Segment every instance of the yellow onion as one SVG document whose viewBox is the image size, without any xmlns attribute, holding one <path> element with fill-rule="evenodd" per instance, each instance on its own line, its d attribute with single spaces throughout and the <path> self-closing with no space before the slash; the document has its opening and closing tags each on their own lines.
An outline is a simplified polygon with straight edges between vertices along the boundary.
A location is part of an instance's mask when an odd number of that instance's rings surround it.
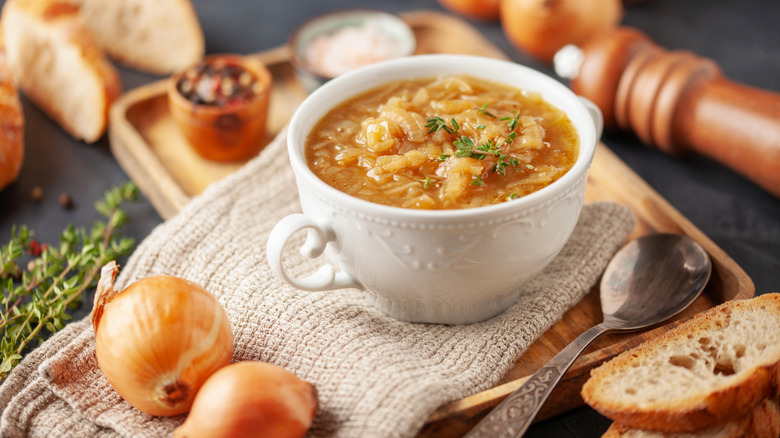
<svg viewBox="0 0 780 438">
<path fill-rule="evenodd" d="M 192 409 L 186 420 L 174 433 L 175 438 L 225 437 L 236 438 L 252 437 L 285 438 L 303 437 L 309 428 L 317 409 L 317 396 L 313 386 L 285 369 L 268 363 L 255 361 L 236 362 L 221 369 L 209 378 L 196 396 Z"/>
<path fill-rule="evenodd" d="M 156 416 L 169 416 L 188 412 L 199 388 L 216 370 L 232 362 L 233 336 L 227 315 L 215 297 L 200 286 L 184 279 L 172 276 L 155 276 L 139 280 L 120 292 L 113 290 L 113 280 L 119 269 L 113 261 L 103 267 L 95 298 L 92 321 L 96 337 L 96 353 L 99 366 L 114 389 L 131 405 L 148 414 Z"/>
<path fill-rule="evenodd" d="M 460 15 L 477 20 L 486 21 L 498 21 L 500 14 L 500 0 L 439 0 L 440 4 L 449 10 Z"/>
<path fill-rule="evenodd" d="M 623 8 L 621 0 L 501 0 L 500 17 L 504 33 L 515 47 L 545 62 L 551 62 L 554 55 L 559 49 L 568 44 L 580 45 L 602 32 L 614 28 L 622 18 Z"/>
</svg>

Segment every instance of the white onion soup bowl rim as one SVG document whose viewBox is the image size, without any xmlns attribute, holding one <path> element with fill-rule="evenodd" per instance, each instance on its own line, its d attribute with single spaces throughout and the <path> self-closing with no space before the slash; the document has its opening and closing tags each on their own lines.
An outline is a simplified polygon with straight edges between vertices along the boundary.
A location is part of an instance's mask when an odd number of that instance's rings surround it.
<svg viewBox="0 0 780 438">
<path fill-rule="evenodd" d="M 600 129 L 582 99 L 558 81 L 540 72 L 509 61 L 469 55 L 455 55 L 433 54 L 412 56 L 385 61 L 367 66 L 339 76 L 320 87 L 307 97 L 294 113 L 288 128 L 288 150 L 292 167 L 297 179 L 338 205 L 353 211 L 363 211 L 388 220 L 403 220 L 421 223 L 433 223 L 482 220 L 531 208 L 553 199 L 579 182 L 586 174 L 592 161 Z M 306 163 L 305 154 L 305 143 L 310 132 L 326 113 L 336 106 L 357 95 L 393 81 L 407 79 L 432 78 L 450 74 L 463 74 L 513 86 L 520 89 L 540 93 L 544 100 L 566 113 L 578 133 L 580 144 L 578 157 L 572 168 L 560 178 L 546 187 L 508 202 L 472 208 L 440 210 L 421 210 L 378 204 L 349 195 L 329 185 L 316 176 Z M 597 107 L 591 105 L 591 111 L 598 111 Z"/>
</svg>

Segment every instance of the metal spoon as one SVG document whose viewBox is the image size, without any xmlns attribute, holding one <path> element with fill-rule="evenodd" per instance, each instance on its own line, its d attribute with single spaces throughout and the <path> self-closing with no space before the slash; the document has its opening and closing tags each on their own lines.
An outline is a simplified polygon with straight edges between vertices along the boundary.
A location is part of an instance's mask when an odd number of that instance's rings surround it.
<svg viewBox="0 0 780 438">
<path fill-rule="evenodd" d="M 577 338 L 539 370 L 525 383 L 503 401 L 467 434 L 467 438 L 486 437 L 518 437 L 524 434 L 541 407 L 562 376 L 580 354 L 596 337 L 608 332 L 639 329 L 654 325 L 674 316 L 689 305 L 699 296 L 711 275 L 711 260 L 700 244 L 685 236 L 672 234 L 652 234 L 633 240 L 621 249 L 610 261 L 603 275 L 600 287 L 600 298 L 604 321 L 589 329 Z"/>
</svg>

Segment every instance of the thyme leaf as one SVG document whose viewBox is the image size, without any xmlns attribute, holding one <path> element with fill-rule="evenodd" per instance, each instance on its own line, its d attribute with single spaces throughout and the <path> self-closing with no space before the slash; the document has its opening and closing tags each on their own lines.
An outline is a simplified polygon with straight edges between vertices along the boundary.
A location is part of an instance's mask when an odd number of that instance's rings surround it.
<svg viewBox="0 0 780 438">
<path fill-rule="evenodd" d="M 422 183 L 422 185 L 424 190 L 427 190 L 435 184 L 435 183 L 430 177 L 426 177 L 423 179 L 418 180 Z"/>
<path fill-rule="evenodd" d="M 519 119 L 520 117 L 519 112 L 515 112 L 514 116 L 512 117 L 507 116 L 500 119 L 502 121 L 508 121 L 508 125 L 511 131 L 512 131 L 516 130 L 519 125 Z"/>
<path fill-rule="evenodd" d="M 487 110 L 489 104 L 487 103 L 481 106 L 483 107 L 477 108 L 477 111 L 481 114 L 489 117 L 496 118 L 496 116 L 492 113 Z"/>
<path fill-rule="evenodd" d="M 136 199 L 138 191 L 134 184 L 127 183 L 107 191 L 103 200 L 96 204 L 97 211 L 107 219 L 95 223 L 91 229 L 78 228 L 68 225 L 61 234 L 59 246 L 40 244 L 33 238 L 34 232 L 24 225 L 13 227 L 10 241 L 0 249 L 0 329 L 2 336 L 0 343 L 0 382 L 18 364 L 33 342 L 41 343 L 46 332 L 52 334 L 62 329 L 71 317 L 68 311 L 78 305 L 85 291 L 94 287 L 102 264 L 130 253 L 135 245 L 133 239 L 121 237 L 116 232 L 127 220 L 127 215 L 121 208 L 121 203 Z M 32 256 L 24 270 L 18 263 L 26 251 Z"/>
<path fill-rule="evenodd" d="M 442 129 L 449 134 L 455 135 L 459 129 L 459 126 L 454 118 L 455 117 L 451 118 L 452 128 L 448 125 L 446 120 L 438 116 L 427 118 L 425 127 L 429 128 L 428 133 L 436 132 Z"/>
<path fill-rule="evenodd" d="M 458 150 L 456 153 L 456 157 L 467 157 L 479 159 L 484 159 L 486 155 L 475 152 L 475 145 L 472 139 L 467 136 L 463 135 L 458 139 L 454 141 L 453 144 Z"/>
</svg>

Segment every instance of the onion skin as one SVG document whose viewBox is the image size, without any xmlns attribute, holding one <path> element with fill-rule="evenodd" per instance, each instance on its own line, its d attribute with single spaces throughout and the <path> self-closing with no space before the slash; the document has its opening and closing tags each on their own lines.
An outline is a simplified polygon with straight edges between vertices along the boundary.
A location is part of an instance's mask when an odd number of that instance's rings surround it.
<svg viewBox="0 0 780 438">
<path fill-rule="evenodd" d="M 501 9 L 500 13 L 503 30 L 510 42 L 518 49 L 550 64 L 557 50 L 568 44 L 581 45 L 591 38 L 616 26 L 622 18 L 623 10 L 622 0 L 501 0 Z"/>
<path fill-rule="evenodd" d="M 487 22 L 498 21 L 500 16 L 500 4 L 501 0 L 439 0 L 440 4 L 447 9 L 459 15 L 478 20 Z"/>
<path fill-rule="evenodd" d="M 120 293 L 104 288 L 112 282 L 104 281 L 107 265 L 102 274 L 95 300 L 96 305 L 93 314 L 93 324 L 96 334 L 96 353 L 98 365 L 114 389 L 132 406 L 152 416 L 172 416 L 189 411 L 196 393 L 209 376 L 232 361 L 233 335 L 227 315 L 214 296 L 200 286 L 181 278 L 170 276 L 158 276 L 145 278 L 134 283 Z M 111 281 L 117 271 L 114 266 Z"/>
<path fill-rule="evenodd" d="M 310 427 L 317 408 L 317 396 L 313 386 L 285 369 L 268 363 L 255 361 L 246 361 L 232 364 L 221 369 L 209 378 L 203 386 L 195 399 L 192 409 L 186 420 L 174 433 L 174 438 L 228 437 L 232 438 L 259 437 L 288 438 L 303 437 Z"/>
</svg>

